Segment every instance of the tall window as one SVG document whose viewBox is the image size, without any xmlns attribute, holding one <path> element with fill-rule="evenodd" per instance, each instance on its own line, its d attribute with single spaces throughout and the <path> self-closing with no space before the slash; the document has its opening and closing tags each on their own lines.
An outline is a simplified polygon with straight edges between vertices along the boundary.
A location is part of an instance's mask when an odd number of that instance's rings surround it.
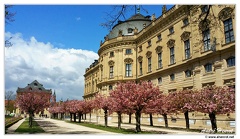
<svg viewBox="0 0 240 139">
<path fill-rule="evenodd" d="M 110 52 L 110 57 L 114 57 L 114 52 L 112 52 L 114 51 Z"/>
<path fill-rule="evenodd" d="M 159 53 L 158 54 L 158 68 L 162 68 L 162 52 L 161 52 Z"/>
<path fill-rule="evenodd" d="M 189 39 L 185 41 L 184 40 L 185 53 L 185 59 L 189 59 L 190 57 L 190 43 Z"/>
<path fill-rule="evenodd" d="M 131 49 L 126 49 L 126 54 L 131 54 L 132 53 Z"/>
<path fill-rule="evenodd" d="M 205 70 L 205 72 L 212 72 L 212 64 L 209 63 L 204 66 Z"/>
<path fill-rule="evenodd" d="M 185 18 L 183 21 L 183 25 L 185 26 L 189 24 L 188 18 Z"/>
<path fill-rule="evenodd" d="M 112 90 L 112 85 L 109 85 L 109 90 Z"/>
<path fill-rule="evenodd" d="M 226 60 L 227 62 L 227 66 L 230 67 L 235 66 L 235 57 L 231 57 Z"/>
<path fill-rule="evenodd" d="M 224 21 L 224 25 L 225 39 L 225 43 L 233 42 L 234 40 L 234 35 L 232 22 L 232 18 L 230 18 Z"/>
<path fill-rule="evenodd" d="M 173 34 L 174 32 L 174 28 L 172 27 L 170 28 L 169 29 L 169 34 Z"/>
<path fill-rule="evenodd" d="M 161 34 L 160 34 L 158 36 L 157 35 L 158 41 L 162 40 Z"/>
<path fill-rule="evenodd" d="M 191 70 L 186 70 L 185 73 L 185 77 L 191 77 L 192 73 Z"/>
<path fill-rule="evenodd" d="M 174 64 L 175 63 L 175 59 L 174 61 L 175 57 L 174 52 L 174 47 L 171 47 L 170 50 L 170 64 Z"/>
<path fill-rule="evenodd" d="M 140 75 L 144 74 L 142 72 L 142 62 L 143 61 L 139 62 L 139 69 Z"/>
<path fill-rule="evenodd" d="M 128 77 L 132 76 L 132 65 L 130 64 L 126 64 L 126 77 Z"/>
<path fill-rule="evenodd" d="M 175 80 L 175 76 L 176 75 L 172 74 L 170 76 L 170 81 L 174 81 Z"/>
<path fill-rule="evenodd" d="M 114 69 L 113 71 L 113 66 L 110 66 L 110 71 L 109 78 L 113 78 L 113 73 Z"/>
<path fill-rule="evenodd" d="M 151 57 L 149 57 L 148 60 L 148 72 L 151 72 Z"/>
<path fill-rule="evenodd" d="M 158 84 L 162 84 L 162 77 L 159 77 L 158 80 Z"/>
<path fill-rule="evenodd" d="M 151 45 L 151 40 L 149 40 L 148 42 L 148 46 L 149 48 L 152 44 Z"/>
<path fill-rule="evenodd" d="M 204 5 L 201 9 L 202 13 L 206 13 L 208 10 L 208 5 Z"/>
<path fill-rule="evenodd" d="M 205 51 L 207 51 L 211 49 L 210 42 L 210 30 L 208 29 L 202 32 L 203 36 L 204 50 Z"/>
<path fill-rule="evenodd" d="M 142 50 L 142 46 L 139 46 L 139 52 L 143 51 Z"/>
</svg>

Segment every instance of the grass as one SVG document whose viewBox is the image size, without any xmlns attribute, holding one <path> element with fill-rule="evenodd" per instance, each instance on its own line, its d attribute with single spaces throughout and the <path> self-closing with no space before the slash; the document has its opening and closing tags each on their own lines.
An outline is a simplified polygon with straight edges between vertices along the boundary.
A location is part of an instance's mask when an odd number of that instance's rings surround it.
<svg viewBox="0 0 240 139">
<path fill-rule="evenodd" d="M 41 133 L 45 132 L 38 124 L 37 122 L 33 120 L 32 124 L 32 128 L 29 127 L 29 122 L 28 118 L 26 119 L 25 120 L 15 131 L 17 133 L 28 133 L 30 134 Z"/>
<path fill-rule="evenodd" d="M 88 127 L 97 129 L 106 131 L 111 132 L 123 134 L 167 134 L 167 132 L 157 131 L 146 131 L 136 132 L 135 129 L 122 129 L 124 128 L 118 129 L 117 127 L 113 127 L 109 126 L 106 127 L 102 125 L 98 125 L 91 123 L 84 122 L 80 123 L 75 122 L 65 121 L 73 124 L 75 124 Z"/>
<path fill-rule="evenodd" d="M 5 115 L 5 130 L 17 122 L 23 118 L 21 117 L 14 117 L 7 115 Z"/>
</svg>

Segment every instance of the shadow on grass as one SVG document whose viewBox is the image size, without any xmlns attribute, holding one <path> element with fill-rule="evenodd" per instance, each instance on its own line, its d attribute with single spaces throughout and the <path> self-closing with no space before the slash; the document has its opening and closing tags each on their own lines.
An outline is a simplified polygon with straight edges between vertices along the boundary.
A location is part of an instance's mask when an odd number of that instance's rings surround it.
<svg viewBox="0 0 240 139">
<path fill-rule="evenodd" d="M 28 133 L 30 134 L 43 133 L 45 132 L 38 124 L 37 122 L 33 120 L 32 124 L 32 128 L 29 127 L 29 120 L 27 119 L 15 130 L 15 134 L 19 134 Z"/>
</svg>

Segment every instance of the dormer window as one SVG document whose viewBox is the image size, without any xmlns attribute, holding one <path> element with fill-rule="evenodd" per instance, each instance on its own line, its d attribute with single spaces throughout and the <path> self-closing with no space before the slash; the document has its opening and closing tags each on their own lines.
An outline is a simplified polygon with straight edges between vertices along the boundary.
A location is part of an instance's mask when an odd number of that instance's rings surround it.
<svg viewBox="0 0 240 139">
<path fill-rule="evenodd" d="M 133 29 L 132 28 L 128 28 L 128 33 L 132 33 L 133 31 Z"/>
<path fill-rule="evenodd" d="M 34 86 L 37 86 L 37 83 L 34 83 Z"/>
</svg>

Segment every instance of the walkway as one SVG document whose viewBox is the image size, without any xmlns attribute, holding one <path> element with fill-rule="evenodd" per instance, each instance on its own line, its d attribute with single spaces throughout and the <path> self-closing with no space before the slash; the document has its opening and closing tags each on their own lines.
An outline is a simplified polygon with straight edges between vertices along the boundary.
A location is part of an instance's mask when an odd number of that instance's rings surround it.
<svg viewBox="0 0 240 139">
<path fill-rule="evenodd" d="M 69 123 L 65 121 L 52 119 L 48 118 L 42 118 L 38 119 L 35 119 L 35 120 L 41 127 L 41 128 L 46 132 L 41 134 L 106 134 L 104 135 L 111 134 L 118 134 L 116 133 L 110 132 L 96 129 L 83 126 L 74 124 L 73 123 Z"/>
<path fill-rule="evenodd" d="M 45 132 L 46 133 L 37 133 L 40 134 L 103 134 L 108 135 L 119 134 L 117 133 L 116 133 L 100 130 L 83 126 L 71 123 L 65 122 L 67 121 L 58 120 L 47 118 L 35 118 L 35 120 L 42 128 Z M 177 134 L 190 135 L 203 135 L 203 133 L 191 132 L 184 131 L 180 130 L 167 129 L 165 128 L 153 127 L 141 125 L 142 132 L 143 131 L 154 131 L 167 132 L 167 134 L 171 134 L 173 135 Z M 8 134 L 17 134 L 13 132 L 22 124 L 22 122 L 26 119 L 22 119 L 12 126 L 8 128 L 7 133 Z M 133 124 L 121 124 L 121 127 L 127 129 L 135 129 L 135 125 Z M 108 126 L 117 127 L 117 123 L 108 123 Z"/>
<path fill-rule="evenodd" d="M 96 129 L 83 126 L 70 123 L 66 122 L 67 121 L 58 120 L 47 118 L 35 118 L 35 120 L 41 127 L 45 132 L 46 133 L 36 133 L 39 134 L 103 134 L 107 135 L 114 134 L 118 134 L 116 133 L 110 132 Z M 26 119 L 22 119 L 7 129 L 9 130 L 5 131 L 8 133 L 6 134 L 18 134 L 14 132 L 25 120 Z"/>
</svg>

